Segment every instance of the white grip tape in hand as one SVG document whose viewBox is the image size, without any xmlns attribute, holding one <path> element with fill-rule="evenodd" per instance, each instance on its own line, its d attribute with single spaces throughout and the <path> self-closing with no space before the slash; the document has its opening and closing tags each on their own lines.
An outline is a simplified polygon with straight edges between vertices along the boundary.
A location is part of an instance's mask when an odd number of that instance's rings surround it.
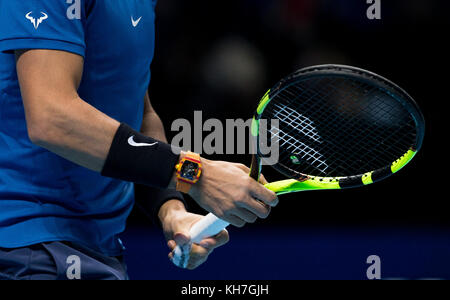
<svg viewBox="0 0 450 300">
<path fill-rule="evenodd" d="M 229 223 L 218 218 L 213 214 L 210 213 L 198 222 L 194 224 L 190 231 L 191 243 L 200 243 L 203 239 L 217 235 L 227 227 Z M 172 262 L 179 267 L 186 268 L 189 260 L 189 255 L 191 248 L 191 244 L 184 247 L 181 247 L 177 245 L 173 253 L 174 254 Z"/>
</svg>

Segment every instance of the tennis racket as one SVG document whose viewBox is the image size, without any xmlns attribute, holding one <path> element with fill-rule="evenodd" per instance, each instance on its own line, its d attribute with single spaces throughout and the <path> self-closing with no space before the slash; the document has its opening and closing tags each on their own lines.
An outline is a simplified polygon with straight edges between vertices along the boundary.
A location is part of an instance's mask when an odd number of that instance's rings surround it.
<svg viewBox="0 0 450 300">
<path fill-rule="evenodd" d="M 420 149 L 424 138 L 425 126 L 424 118 L 418 106 L 406 92 L 394 83 L 374 73 L 354 67 L 339 65 L 322 65 L 302 69 L 283 79 L 267 92 L 260 102 L 253 119 L 251 131 L 257 148 L 256 155 L 253 155 L 250 176 L 257 181 L 261 173 L 262 163 L 265 158 L 261 151 L 261 134 L 267 134 L 270 140 L 276 139 L 279 144 L 279 160 L 271 166 L 289 179 L 270 183 L 264 186 L 279 195 L 302 191 L 342 189 L 360 187 L 383 180 L 396 173 L 412 160 Z M 205 238 L 216 235 L 230 224 L 210 214 L 193 226 L 190 233 L 192 242 L 198 243 Z M 190 247 L 181 248 L 177 247 L 174 251 L 173 263 L 185 268 L 188 262 Z M 260 120 L 278 120 L 278 126 L 269 126 L 265 132 L 260 132 Z"/>
</svg>

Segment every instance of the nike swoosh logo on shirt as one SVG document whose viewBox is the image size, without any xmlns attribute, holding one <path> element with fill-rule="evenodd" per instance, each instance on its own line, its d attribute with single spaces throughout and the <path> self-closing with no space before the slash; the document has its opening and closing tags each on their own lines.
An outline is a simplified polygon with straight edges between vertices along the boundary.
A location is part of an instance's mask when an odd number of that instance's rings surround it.
<svg viewBox="0 0 450 300">
<path fill-rule="evenodd" d="M 134 141 L 134 136 L 132 136 L 128 139 L 128 143 L 130 146 L 137 147 L 149 147 L 154 146 L 158 144 L 158 142 L 152 143 L 153 144 L 143 143 L 138 143 Z"/>
<path fill-rule="evenodd" d="M 134 20 L 132 16 L 131 19 L 133 27 L 137 27 L 137 26 L 141 20 L 142 18 L 143 17 L 138 18 L 140 19 Z"/>
</svg>

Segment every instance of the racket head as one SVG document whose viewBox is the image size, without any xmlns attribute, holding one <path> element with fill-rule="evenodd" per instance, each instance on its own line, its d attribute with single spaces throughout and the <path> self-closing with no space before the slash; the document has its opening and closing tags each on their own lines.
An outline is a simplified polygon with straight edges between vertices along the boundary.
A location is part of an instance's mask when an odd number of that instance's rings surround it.
<svg viewBox="0 0 450 300">
<path fill-rule="evenodd" d="M 268 141 L 276 137 L 279 144 L 279 158 L 277 162 L 267 162 L 279 172 L 294 181 L 283 183 L 288 185 L 290 191 L 310 189 L 337 189 L 364 186 L 385 179 L 398 171 L 408 164 L 421 148 L 424 138 L 425 120 L 417 104 L 407 92 L 389 80 L 372 72 L 350 66 L 338 65 L 322 65 L 301 69 L 282 80 L 265 94 L 258 106 L 252 124 L 252 130 L 258 154 L 253 158 L 251 177 L 258 178 L 261 168 L 261 160 L 266 160 L 261 150 L 261 135 L 266 133 Z M 267 130 L 263 132 L 260 127 L 261 120 L 267 120 Z M 271 120 L 278 120 L 279 127 L 272 126 Z"/>
</svg>

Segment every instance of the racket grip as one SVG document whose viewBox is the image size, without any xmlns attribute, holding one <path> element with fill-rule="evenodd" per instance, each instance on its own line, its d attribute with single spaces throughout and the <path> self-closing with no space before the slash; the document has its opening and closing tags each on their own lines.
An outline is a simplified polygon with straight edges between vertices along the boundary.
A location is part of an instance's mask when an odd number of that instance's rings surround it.
<svg viewBox="0 0 450 300">
<path fill-rule="evenodd" d="M 218 234 L 228 226 L 231 224 L 218 218 L 214 214 L 210 213 L 198 222 L 194 224 L 190 231 L 191 241 L 194 243 L 200 243 L 203 239 L 214 236 Z"/>
<path fill-rule="evenodd" d="M 227 227 L 229 223 L 218 218 L 214 214 L 210 213 L 198 222 L 194 224 L 190 231 L 191 243 L 200 243 L 203 239 L 217 235 Z M 180 267 L 186 268 L 188 262 L 190 247 L 181 248 L 178 244 L 173 252 L 173 257 L 172 262 L 176 265 Z"/>
</svg>

